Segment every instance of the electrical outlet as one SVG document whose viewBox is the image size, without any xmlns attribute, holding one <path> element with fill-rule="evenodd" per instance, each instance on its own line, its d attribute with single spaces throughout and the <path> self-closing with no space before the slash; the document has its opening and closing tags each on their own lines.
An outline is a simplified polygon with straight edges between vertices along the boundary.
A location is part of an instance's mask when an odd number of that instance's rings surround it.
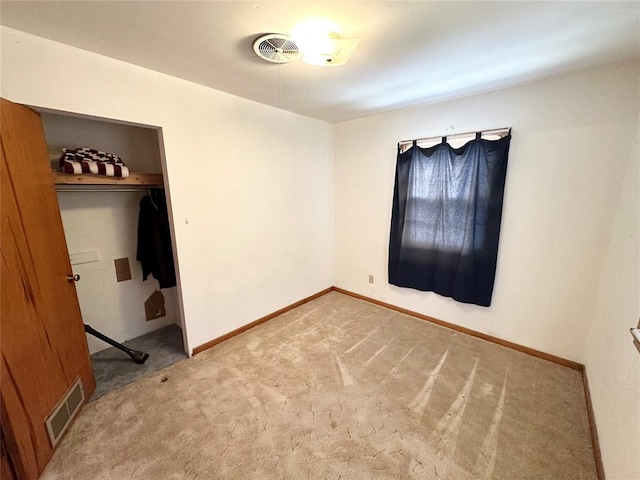
<svg viewBox="0 0 640 480">
<path fill-rule="evenodd" d="M 374 282 L 374 275 L 369 275 L 368 277 L 370 285 L 371 284 L 375 283 Z"/>
</svg>

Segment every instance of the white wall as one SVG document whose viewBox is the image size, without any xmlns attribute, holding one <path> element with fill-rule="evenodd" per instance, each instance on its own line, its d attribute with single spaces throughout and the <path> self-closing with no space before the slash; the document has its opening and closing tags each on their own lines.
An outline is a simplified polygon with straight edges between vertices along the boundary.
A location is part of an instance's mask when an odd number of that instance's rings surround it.
<svg viewBox="0 0 640 480">
<path fill-rule="evenodd" d="M 631 140 L 636 127 L 639 99 L 637 65 L 620 65 L 555 78 L 537 83 L 418 108 L 408 109 L 338 124 L 335 133 L 335 213 L 336 285 L 345 289 L 568 359 L 584 362 L 586 339 L 598 289 L 598 281 L 618 199 Z M 496 279 L 491 308 L 458 303 L 435 294 L 392 286 L 387 283 L 388 242 L 394 180 L 396 145 L 399 140 L 493 128 L 513 127 Z M 374 285 L 368 283 L 368 274 L 376 276 Z"/>
<path fill-rule="evenodd" d="M 162 74 L 3 27 L 2 32 L 2 96 L 14 102 L 161 127 L 166 155 L 165 173 L 168 179 L 183 307 L 189 348 L 193 348 L 267 314 L 330 286 L 333 278 L 333 130 L 331 125 L 233 96 Z"/>
<path fill-rule="evenodd" d="M 640 315 L 640 151 L 638 147 L 638 132 L 635 143 L 631 149 L 621 198 L 601 278 L 600 288 L 587 348 L 586 367 L 595 414 L 606 477 L 611 480 L 632 480 L 640 478 L 640 367 L 640 353 L 633 345 L 629 329 L 636 326 Z"/>
</svg>

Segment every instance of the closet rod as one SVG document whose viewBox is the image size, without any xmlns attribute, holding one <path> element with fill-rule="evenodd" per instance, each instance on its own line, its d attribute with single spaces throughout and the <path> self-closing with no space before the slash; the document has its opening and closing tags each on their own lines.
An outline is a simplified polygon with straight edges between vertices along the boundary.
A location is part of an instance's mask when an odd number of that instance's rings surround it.
<svg viewBox="0 0 640 480">
<path fill-rule="evenodd" d="M 102 192 L 109 193 L 132 192 L 145 192 L 146 190 L 153 189 L 164 188 L 159 186 L 142 186 L 139 188 L 112 188 L 108 189 L 102 188 L 56 188 L 56 192 L 66 193 L 79 192 Z"/>
<path fill-rule="evenodd" d="M 418 142 L 430 140 L 443 139 L 454 139 L 460 137 L 476 135 L 477 132 L 471 131 L 472 132 L 457 133 L 449 135 L 445 135 L 441 136 L 436 135 L 415 139 L 407 140 L 403 140 L 398 142 L 398 146 L 402 146 L 407 144 L 411 144 L 414 142 Z M 511 133 L 511 127 L 502 127 L 504 128 L 499 128 L 487 130 L 480 130 L 481 135 L 490 134 L 505 133 L 504 137 L 505 136 Z"/>
</svg>

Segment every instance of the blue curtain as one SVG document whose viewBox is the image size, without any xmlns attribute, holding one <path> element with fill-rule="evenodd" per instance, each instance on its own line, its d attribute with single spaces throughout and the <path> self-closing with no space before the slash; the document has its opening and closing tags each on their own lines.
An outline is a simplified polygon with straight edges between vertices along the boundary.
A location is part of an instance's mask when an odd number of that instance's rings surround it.
<svg viewBox="0 0 640 480">
<path fill-rule="evenodd" d="M 490 306 L 494 283 L 508 155 L 511 134 L 496 141 L 482 139 L 478 136 L 457 150 L 444 142 L 433 147 L 421 148 L 414 142 L 412 147 L 402 153 L 398 150 L 389 250 L 389 282 L 394 285 L 435 292 L 461 302 Z"/>
</svg>

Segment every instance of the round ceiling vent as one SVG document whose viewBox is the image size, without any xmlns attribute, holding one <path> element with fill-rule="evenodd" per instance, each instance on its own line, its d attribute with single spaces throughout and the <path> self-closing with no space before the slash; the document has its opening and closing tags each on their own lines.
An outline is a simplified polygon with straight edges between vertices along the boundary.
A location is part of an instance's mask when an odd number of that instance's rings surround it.
<svg viewBox="0 0 640 480">
<path fill-rule="evenodd" d="M 256 54 L 261 58 L 267 61 L 280 64 L 287 63 L 298 60 L 302 57 L 302 53 L 297 45 L 289 36 L 282 34 L 269 34 L 260 37 L 255 41 L 253 47 Z"/>
</svg>

